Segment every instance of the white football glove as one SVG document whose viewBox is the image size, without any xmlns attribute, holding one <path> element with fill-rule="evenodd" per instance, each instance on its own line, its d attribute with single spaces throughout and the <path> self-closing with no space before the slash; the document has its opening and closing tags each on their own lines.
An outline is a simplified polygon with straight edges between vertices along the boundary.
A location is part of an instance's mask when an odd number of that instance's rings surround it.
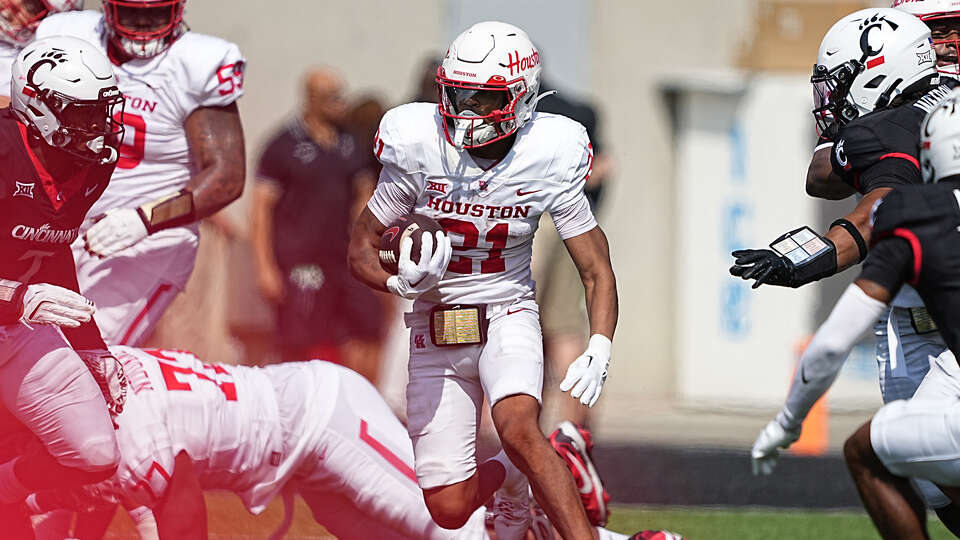
<svg viewBox="0 0 960 540">
<path fill-rule="evenodd" d="M 411 252 L 413 244 L 412 238 L 406 238 L 401 241 L 398 265 L 398 275 L 389 277 L 386 284 L 389 291 L 404 298 L 413 299 L 435 287 L 445 273 L 452 255 L 452 246 L 449 238 L 441 231 L 437 231 L 435 237 L 427 232 L 422 233 L 421 250 L 419 263 L 414 263 L 411 258 Z"/>
<path fill-rule="evenodd" d="M 599 398 L 606 378 L 610 360 L 612 343 L 610 339 L 600 334 L 593 334 L 590 339 L 586 351 L 569 366 L 563 379 L 560 384 L 560 391 L 566 392 L 572 389 L 570 393 L 571 397 L 580 399 L 581 404 L 593 407 Z"/>
<path fill-rule="evenodd" d="M 88 229 L 85 235 L 85 246 L 87 251 L 94 255 L 104 257 L 112 255 L 135 244 L 148 236 L 147 228 L 136 208 L 120 208 L 109 210 L 93 225 Z"/>
<path fill-rule="evenodd" d="M 786 449 L 801 436 L 801 428 L 787 430 L 775 418 L 765 427 L 756 440 L 751 451 L 753 475 L 767 475 L 771 474 L 779 458 L 780 448 Z"/>
<path fill-rule="evenodd" d="M 68 289 L 47 283 L 28 284 L 23 300 L 23 320 L 29 323 L 52 325 L 69 328 L 75 328 L 90 320 L 96 309 L 92 301 L 77 293 Z"/>
<path fill-rule="evenodd" d="M 125 402 L 127 387 L 127 381 L 122 365 L 113 354 L 106 350 L 98 349 L 96 350 L 80 350 L 76 351 L 87 367 L 100 387 L 109 411 L 112 416 L 120 414 L 123 410 Z"/>
</svg>

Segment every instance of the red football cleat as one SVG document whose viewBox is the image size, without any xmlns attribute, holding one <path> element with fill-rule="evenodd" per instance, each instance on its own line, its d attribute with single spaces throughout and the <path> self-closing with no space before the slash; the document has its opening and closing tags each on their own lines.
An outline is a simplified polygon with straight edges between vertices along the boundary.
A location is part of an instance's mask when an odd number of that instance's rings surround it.
<svg viewBox="0 0 960 540">
<path fill-rule="evenodd" d="M 646 530 L 637 533 L 629 538 L 629 540 L 685 540 L 681 535 L 669 531 L 661 530 L 653 531 L 655 530 Z"/>
<path fill-rule="evenodd" d="M 609 517 L 608 504 L 611 498 L 603 487 L 602 482 L 593 464 L 590 454 L 593 446 L 590 431 L 567 420 L 559 424 L 557 429 L 550 435 L 550 442 L 559 455 L 566 461 L 581 495 L 581 499 L 591 524 L 601 527 L 605 525 Z"/>
</svg>

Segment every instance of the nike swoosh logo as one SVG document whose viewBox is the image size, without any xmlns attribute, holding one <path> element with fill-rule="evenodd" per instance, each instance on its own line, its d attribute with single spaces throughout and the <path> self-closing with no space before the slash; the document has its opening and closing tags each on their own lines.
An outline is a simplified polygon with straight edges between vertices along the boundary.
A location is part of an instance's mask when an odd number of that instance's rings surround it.
<svg viewBox="0 0 960 540">
<path fill-rule="evenodd" d="M 91 187 L 86 189 L 84 195 L 86 197 L 90 195 L 91 193 L 95 192 L 99 185 L 95 185 Z"/>
<path fill-rule="evenodd" d="M 518 189 L 516 193 L 517 193 L 517 196 L 524 196 L 540 192 L 541 190 L 536 190 L 525 192 L 522 191 Z"/>
<path fill-rule="evenodd" d="M 805 376 L 805 371 L 803 366 L 801 366 L 801 379 L 803 384 L 808 384 L 809 382 Z"/>
<path fill-rule="evenodd" d="M 521 308 L 511 311 L 509 308 L 507 311 L 507 315 L 510 315 L 524 311 L 533 311 L 532 309 L 528 308 Z"/>
<path fill-rule="evenodd" d="M 831 56 L 837 53 L 839 51 L 837 50 L 831 51 L 827 50 L 829 51 L 825 51 L 826 56 Z"/>
</svg>

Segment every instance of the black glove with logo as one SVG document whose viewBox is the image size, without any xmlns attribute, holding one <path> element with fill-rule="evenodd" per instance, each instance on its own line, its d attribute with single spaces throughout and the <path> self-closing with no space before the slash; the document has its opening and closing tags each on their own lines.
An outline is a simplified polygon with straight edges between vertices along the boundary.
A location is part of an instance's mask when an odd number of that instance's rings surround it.
<svg viewBox="0 0 960 540">
<path fill-rule="evenodd" d="M 731 253 L 736 262 L 729 269 L 731 274 L 745 280 L 755 280 L 751 286 L 755 289 L 763 284 L 796 288 L 836 273 L 837 268 L 836 248 L 832 241 L 814 232 L 808 227 L 801 227 L 779 237 L 770 244 L 770 249 L 754 249 L 738 250 Z"/>
</svg>

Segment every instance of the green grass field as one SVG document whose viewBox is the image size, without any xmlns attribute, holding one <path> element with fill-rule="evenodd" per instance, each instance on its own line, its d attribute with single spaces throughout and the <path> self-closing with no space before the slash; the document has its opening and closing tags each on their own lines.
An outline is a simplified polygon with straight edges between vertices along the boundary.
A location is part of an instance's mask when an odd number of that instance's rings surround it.
<svg viewBox="0 0 960 540">
<path fill-rule="evenodd" d="M 879 537 L 865 512 L 829 512 L 786 510 L 703 509 L 634 507 L 615 506 L 608 527 L 619 532 L 635 532 L 645 529 L 666 529 L 682 534 L 688 540 L 805 540 L 816 538 L 836 540 L 875 540 Z M 930 524 L 931 539 L 943 540 L 954 538 L 931 513 Z"/>
<path fill-rule="evenodd" d="M 879 538 L 864 511 L 832 512 L 786 510 L 763 510 L 670 508 L 615 506 L 608 528 L 628 535 L 643 529 L 666 529 L 683 534 L 687 540 L 808 540 L 812 538 L 822 538 L 834 540 L 875 540 Z M 223 494 L 207 494 L 210 537 L 216 539 L 262 539 L 268 537 L 282 521 L 282 504 L 276 499 L 261 516 L 250 516 L 235 496 Z M 326 539 L 333 538 L 314 522 L 306 505 L 298 497 L 293 525 L 286 539 Z M 107 538 L 116 539 L 134 539 L 136 535 L 126 515 L 120 511 L 114 520 Z M 946 540 L 954 537 L 931 514 L 930 531 L 932 540 Z"/>
</svg>

